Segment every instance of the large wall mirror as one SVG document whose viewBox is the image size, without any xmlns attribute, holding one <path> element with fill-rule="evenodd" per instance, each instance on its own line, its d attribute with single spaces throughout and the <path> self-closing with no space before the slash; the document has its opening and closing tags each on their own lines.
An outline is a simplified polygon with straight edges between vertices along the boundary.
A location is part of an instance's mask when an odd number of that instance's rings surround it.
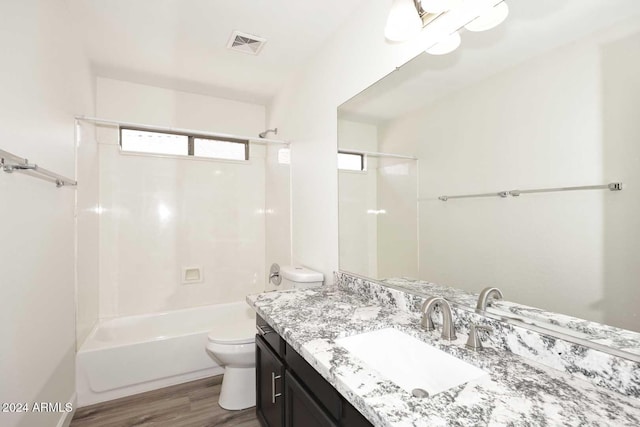
<svg viewBox="0 0 640 427">
<path fill-rule="evenodd" d="M 461 48 L 447 55 L 435 56 L 424 53 L 339 107 L 339 151 L 357 160 L 339 169 L 340 270 L 420 292 L 420 283 L 429 282 L 475 294 L 487 286 L 500 287 L 513 314 L 520 307 L 519 315 L 545 318 L 545 312 L 566 314 L 568 326 L 581 333 L 589 332 L 588 325 L 603 324 L 602 328 L 628 339 L 618 347 L 639 354 L 640 319 L 640 0 L 506 0 L 511 13 L 502 25 L 484 33 L 463 32 Z M 513 190 L 557 189 L 599 185 L 603 188 L 519 193 Z M 562 324 L 557 315 L 549 323 Z M 607 343 L 604 335 L 592 338 Z M 622 191 L 617 187 L 609 183 L 622 183 Z"/>
</svg>

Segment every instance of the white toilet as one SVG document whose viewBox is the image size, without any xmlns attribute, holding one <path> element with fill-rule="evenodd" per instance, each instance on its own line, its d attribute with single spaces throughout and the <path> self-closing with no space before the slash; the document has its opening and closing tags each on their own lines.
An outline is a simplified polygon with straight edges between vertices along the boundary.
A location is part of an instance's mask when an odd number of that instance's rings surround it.
<svg viewBox="0 0 640 427">
<path fill-rule="evenodd" d="M 229 316 L 228 322 L 216 325 L 209 331 L 206 349 L 210 356 L 221 366 L 225 369 L 220 395 L 218 402 L 221 407 L 228 410 L 240 410 L 255 406 L 256 397 L 255 348 L 255 313 L 248 305 Z M 298 266 L 283 266 L 281 272 L 283 289 L 302 288 L 323 285 L 323 274 Z"/>
<path fill-rule="evenodd" d="M 223 408 L 229 410 L 238 410 L 255 406 L 255 312 L 247 305 L 241 311 L 230 316 L 227 322 L 215 325 L 209 332 L 206 350 L 216 363 L 225 368 L 218 404 Z"/>
<path fill-rule="evenodd" d="M 282 279 L 281 289 L 297 289 L 317 287 L 322 285 L 324 277 L 322 273 L 317 272 L 301 266 L 282 266 L 279 273 Z"/>
</svg>

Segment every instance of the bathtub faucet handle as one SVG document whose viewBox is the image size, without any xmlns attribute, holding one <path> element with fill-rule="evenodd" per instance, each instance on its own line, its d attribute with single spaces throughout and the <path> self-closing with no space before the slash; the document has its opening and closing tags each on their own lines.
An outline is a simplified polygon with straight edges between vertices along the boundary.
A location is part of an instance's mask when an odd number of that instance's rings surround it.
<svg viewBox="0 0 640 427">
<path fill-rule="evenodd" d="M 273 263 L 270 268 L 269 281 L 271 283 L 275 285 L 275 286 L 279 286 L 281 284 L 282 278 L 280 275 L 280 267 L 277 263 Z"/>
</svg>

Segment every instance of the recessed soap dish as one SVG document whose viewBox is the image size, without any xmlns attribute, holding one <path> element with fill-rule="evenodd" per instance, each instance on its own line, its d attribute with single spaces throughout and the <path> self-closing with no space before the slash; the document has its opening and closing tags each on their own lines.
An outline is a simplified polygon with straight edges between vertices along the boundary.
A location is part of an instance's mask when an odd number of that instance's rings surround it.
<svg viewBox="0 0 640 427">
<path fill-rule="evenodd" d="M 188 284 L 203 283 L 203 271 L 201 267 L 197 266 L 193 267 L 182 267 L 182 284 Z"/>
</svg>

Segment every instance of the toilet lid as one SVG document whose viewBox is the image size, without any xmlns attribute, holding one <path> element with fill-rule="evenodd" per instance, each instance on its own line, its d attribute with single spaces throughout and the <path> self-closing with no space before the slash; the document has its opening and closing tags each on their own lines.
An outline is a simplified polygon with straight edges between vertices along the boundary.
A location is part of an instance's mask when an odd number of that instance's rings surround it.
<svg viewBox="0 0 640 427">
<path fill-rule="evenodd" d="M 222 344 L 245 344 L 255 342 L 255 319 L 234 319 L 234 321 L 215 325 L 210 331 L 208 335 L 208 339 L 210 342 Z"/>
</svg>

